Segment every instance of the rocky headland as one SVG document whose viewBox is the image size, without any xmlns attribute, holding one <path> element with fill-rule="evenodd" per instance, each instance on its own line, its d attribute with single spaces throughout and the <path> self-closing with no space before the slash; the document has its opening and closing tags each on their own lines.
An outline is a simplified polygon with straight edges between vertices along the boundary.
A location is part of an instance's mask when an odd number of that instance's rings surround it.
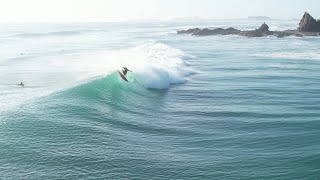
<svg viewBox="0 0 320 180">
<path fill-rule="evenodd" d="M 260 28 L 253 30 L 244 30 L 244 31 L 236 29 L 232 27 L 226 29 L 220 28 L 210 29 L 212 28 L 206 28 L 202 29 L 198 28 L 193 28 L 185 30 L 177 31 L 177 34 L 190 34 L 194 36 L 201 36 L 222 35 L 238 35 L 248 37 L 254 37 L 273 36 L 280 37 L 278 38 L 289 36 L 295 36 L 299 37 L 308 36 L 320 36 L 320 20 L 315 20 L 310 14 L 306 12 L 303 16 L 299 24 L 299 27 L 295 30 L 273 31 L 269 31 L 269 26 L 265 23 L 263 23 L 260 27 Z"/>
</svg>

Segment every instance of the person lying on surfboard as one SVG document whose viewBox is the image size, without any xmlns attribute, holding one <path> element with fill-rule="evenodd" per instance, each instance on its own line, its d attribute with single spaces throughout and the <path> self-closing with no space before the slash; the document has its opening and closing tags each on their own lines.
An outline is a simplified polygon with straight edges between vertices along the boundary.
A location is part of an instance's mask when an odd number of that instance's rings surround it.
<svg viewBox="0 0 320 180">
<path fill-rule="evenodd" d="M 123 70 L 122 71 L 124 75 L 126 75 L 128 71 L 133 72 L 126 67 L 123 67 Z"/>
<path fill-rule="evenodd" d="M 17 86 L 24 87 L 24 85 L 22 81 L 19 85 L 18 83 Z"/>
</svg>

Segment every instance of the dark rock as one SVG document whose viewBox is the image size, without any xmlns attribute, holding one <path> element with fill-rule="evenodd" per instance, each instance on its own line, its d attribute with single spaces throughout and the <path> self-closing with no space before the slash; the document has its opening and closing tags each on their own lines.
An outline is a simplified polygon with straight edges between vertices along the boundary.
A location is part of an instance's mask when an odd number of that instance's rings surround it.
<svg viewBox="0 0 320 180">
<path fill-rule="evenodd" d="M 283 38 L 284 37 L 293 35 L 293 34 L 288 32 L 282 31 L 275 31 L 274 30 L 273 35 L 279 38 Z"/>
<path fill-rule="evenodd" d="M 320 33 L 314 32 L 310 32 L 305 35 L 310 36 L 319 36 L 320 34 Z"/>
<path fill-rule="evenodd" d="M 221 34 L 225 29 L 221 28 L 218 28 L 214 29 L 209 31 L 209 32 L 215 35 L 217 34 Z"/>
<path fill-rule="evenodd" d="M 272 35 L 272 34 L 269 30 L 269 26 L 265 23 L 264 23 L 259 27 L 261 28 L 251 31 L 243 31 L 239 34 L 247 37 L 260 37 L 268 35 Z"/>
<path fill-rule="evenodd" d="M 299 24 L 298 30 L 273 31 L 269 31 L 269 26 L 265 23 L 262 24 L 258 29 L 246 31 L 242 31 L 231 27 L 226 29 L 221 28 L 211 29 L 206 28 L 202 29 L 196 28 L 189 29 L 187 30 L 177 31 L 178 34 L 191 34 L 194 36 L 199 36 L 220 35 L 237 35 L 249 37 L 275 36 L 280 38 L 288 36 L 294 36 L 298 37 L 309 36 L 320 36 L 320 20 L 315 20 L 310 14 L 306 13 L 305 13 Z"/>
<path fill-rule="evenodd" d="M 265 23 L 264 22 L 258 30 L 262 32 L 265 32 L 269 31 L 269 26 Z"/>
<path fill-rule="evenodd" d="M 240 33 L 242 31 L 231 27 L 229 28 L 228 28 L 222 31 L 221 34 L 224 35 L 235 35 Z"/>
<path fill-rule="evenodd" d="M 240 34 L 240 35 L 248 37 L 262 37 L 263 35 L 261 31 L 257 30 L 252 30 L 254 31 L 242 31 Z"/>
<path fill-rule="evenodd" d="M 320 32 L 320 22 L 319 20 L 317 21 L 307 12 L 306 11 L 302 18 L 299 24 L 298 30 L 302 32 Z"/>
<path fill-rule="evenodd" d="M 210 32 L 212 31 L 207 28 L 204 29 L 200 30 L 193 33 L 192 34 L 192 35 L 197 36 L 202 36 L 215 35 Z"/>
<path fill-rule="evenodd" d="M 238 34 L 242 31 L 231 27 L 226 29 L 221 28 L 211 29 L 206 28 L 196 32 L 191 35 L 197 36 L 201 36 L 218 35 L 233 35 Z"/>
<path fill-rule="evenodd" d="M 185 30 L 177 31 L 178 34 L 192 34 L 198 31 L 200 31 L 200 29 L 198 28 L 190 28 L 192 29 Z"/>
<path fill-rule="evenodd" d="M 203 29 L 199 31 L 192 34 L 192 35 L 197 36 L 203 36 L 216 35 L 221 33 L 224 29 L 220 28 L 214 29 L 210 30 L 212 29 L 204 28 L 206 29 Z"/>
</svg>

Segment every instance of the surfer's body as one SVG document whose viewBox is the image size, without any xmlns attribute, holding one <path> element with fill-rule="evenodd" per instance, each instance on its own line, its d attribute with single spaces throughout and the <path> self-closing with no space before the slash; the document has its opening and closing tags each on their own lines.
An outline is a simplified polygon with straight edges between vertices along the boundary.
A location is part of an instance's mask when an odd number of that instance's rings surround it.
<svg viewBox="0 0 320 180">
<path fill-rule="evenodd" d="M 126 75 L 128 71 L 133 72 L 126 67 L 123 67 L 123 70 L 122 71 L 124 75 Z"/>
<path fill-rule="evenodd" d="M 133 72 L 126 67 L 123 67 L 123 70 L 122 71 L 118 71 L 120 76 L 121 76 L 122 79 L 128 82 L 127 78 L 126 77 L 126 73 L 127 75 L 128 71 Z"/>
</svg>

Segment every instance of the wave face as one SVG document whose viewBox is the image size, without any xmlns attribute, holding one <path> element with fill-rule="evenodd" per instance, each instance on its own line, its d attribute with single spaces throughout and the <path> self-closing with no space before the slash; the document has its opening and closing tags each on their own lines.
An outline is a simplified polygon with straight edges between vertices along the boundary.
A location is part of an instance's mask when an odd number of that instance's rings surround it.
<svg viewBox="0 0 320 180">
<path fill-rule="evenodd" d="M 51 24 L 32 24 L 0 25 L 0 136 L 0 179 L 218 179 L 316 179 L 320 176 L 319 171 L 320 103 L 319 84 L 320 58 L 318 54 L 320 43 L 319 38 L 276 38 L 272 37 L 252 38 L 233 36 L 215 36 L 209 37 L 177 36 L 174 31 L 188 27 L 226 27 L 233 26 L 239 29 L 250 29 L 258 27 L 262 22 L 249 22 L 242 20 L 236 22 L 229 21 L 129 23 Z M 291 22 L 272 21 L 269 26 L 281 29 L 291 29 L 295 24 Z M 129 82 L 125 82 L 116 71 L 125 65 L 133 71 L 127 74 Z M 22 81 L 26 84 L 24 88 L 16 86 Z"/>
</svg>

